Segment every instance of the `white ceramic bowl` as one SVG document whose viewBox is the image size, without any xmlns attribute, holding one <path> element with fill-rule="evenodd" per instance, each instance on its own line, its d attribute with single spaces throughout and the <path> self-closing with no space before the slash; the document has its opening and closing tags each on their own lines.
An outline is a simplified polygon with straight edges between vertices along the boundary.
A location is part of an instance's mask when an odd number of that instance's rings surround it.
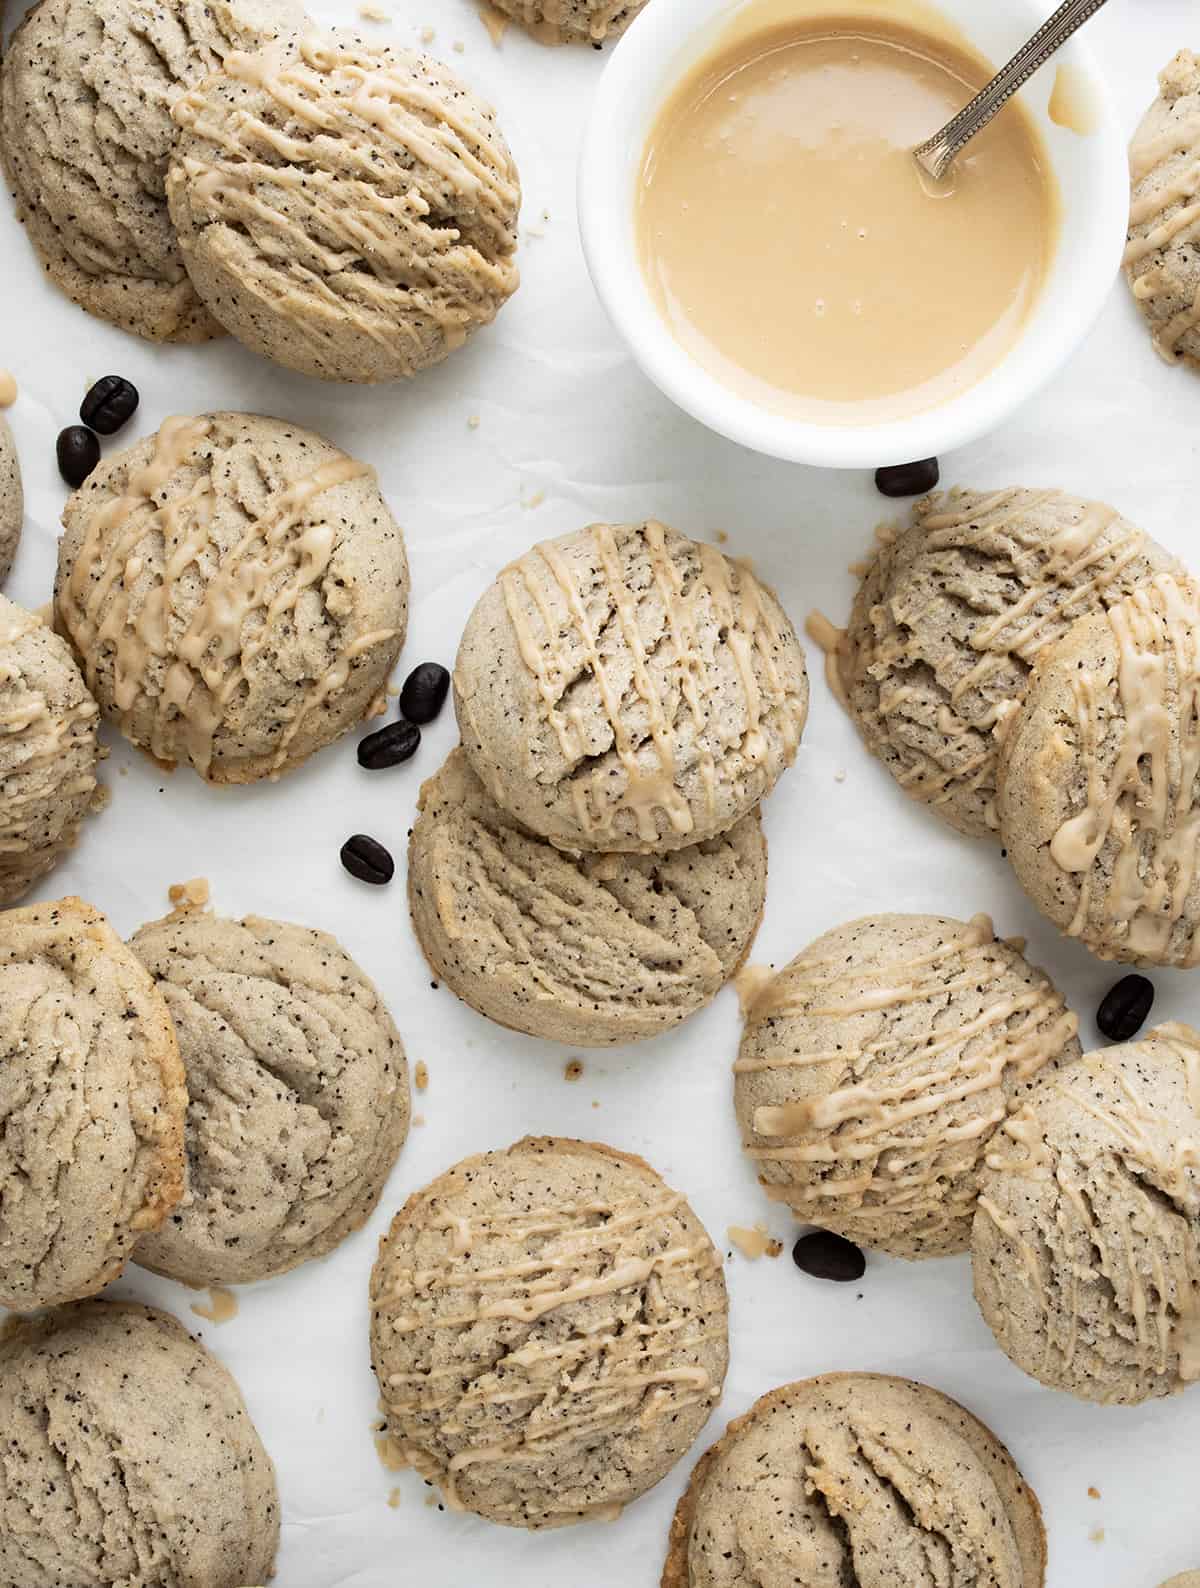
<svg viewBox="0 0 1200 1588">
<path fill-rule="evenodd" d="M 951 401 L 903 419 L 853 426 L 800 421 L 771 411 L 727 388 L 681 347 L 660 315 L 640 268 L 635 233 L 635 197 L 646 144 L 661 108 L 688 71 L 709 52 L 736 15 L 763 0 L 652 0 L 617 46 L 601 78 L 583 143 L 578 184 L 580 229 L 589 271 L 607 312 L 645 374 L 674 402 L 709 428 L 757 451 L 796 462 L 831 467 L 873 467 L 942 454 L 995 428 L 1059 369 L 1088 332 L 1109 292 L 1120 261 L 1127 226 L 1128 180 L 1125 144 L 1107 86 L 1085 44 L 1077 37 L 1022 90 L 1022 98 L 1040 129 L 1061 190 L 1061 229 L 1055 258 L 1020 339 L 986 377 Z M 1047 0 L 938 0 L 936 10 L 988 60 L 1001 65 L 1053 9 Z M 1071 67 L 1077 91 L 1091 113 L 1091 130 L 1084 135 L 1051 122 L 1048 111 L 1058 63 Z M 830 15 L 895 7 L 884 0 L 829 1 Z M 778 0 L 769 10 L 772 23 L 779 15 Z"/>
</svg>

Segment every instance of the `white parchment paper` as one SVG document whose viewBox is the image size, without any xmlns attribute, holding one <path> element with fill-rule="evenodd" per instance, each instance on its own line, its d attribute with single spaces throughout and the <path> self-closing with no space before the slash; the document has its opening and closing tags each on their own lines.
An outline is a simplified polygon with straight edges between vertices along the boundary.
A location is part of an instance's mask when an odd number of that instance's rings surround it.
<svg viewBox="0 0 1200 1588">
<path fill-rule="evenodd" d="M 415 1475 L 385 1472 L 370 1436 L 377 1396 L 368 1361 L 366 1287 L 377 1238 L 405 1196 L 460 1157 L 533 1131 L 586 1136 L 641 1153 L 690 1198 L 716 1238 L 762 1218 L 790 1246 L 787 1218 L 763 1199 L 737 1145 L 729 1079 L 739 1028 L 733 991 L 666 1039 L 585 1056 L 581 1080 L 563 1078 L 570 1051 L 499 1030 L 433 986 L 407 922 L 402 861 L 420 780 L 434 771 L 456 738 L 448 709 L 412 763 L 385 773 L 360 772 L 349 740 L 275 786 L 212 790 L 185 769 L 166 777 L 111 735 L 111 804 L 40 896 L 81 893 L 126 932 L 166 911 L 168 884 L 204 874 L 222 913 L 259 912 L 332 930 L 384 990 L 413 1061 L 425 1060 L 431 1078 L 409 1140 L 372 1224 L 327 1260 L 240 1293 L 237 1318 L 216 1328 L 190 1312 L 195 1294 L 132 1268 L 116 1290 L 174 1310 L 233 1369 L 278 1469 L 284 1516 L 281 1588 L 651 1587 L 658 1582 L 669 1518 L 691 1460 L 616 1523 L 530 1536 L 438 1510 Z M 374 465 L 407 537 L 413 577 L 412 623 L 401 671 L 425 658 L 450 663 L 469 608 L 499 567 L 535 541 L 602 518 L 657 516 L 698 537 L 722 530 L 776 588 L 798 626 L 812 606 L 844 617 L 854 582 L 847 571 L 887 508 L 867 476 L 822 473 L 773 463 L 718 440 L 672 409 L 637 372 L 597 307 L 574 227 L 574 164 L 586 110 L 605 57 L 589 50 L 547 51 L 512 30 L 497 48 L 468 0 L 404 0 L 391 23 L 360 26 L 411 45 L 433 27 L 431 48 L 494 100 L 520 166 L 525 192 L 521 290 L 494 326 L 440 368 L 394 389 L 332 387 L 286 374 L 226 341 L 197 349 L 153 349 L 85 316 L 47 286 L 7 202 L 0 202 L 0 363 L 16 373 L 21 394 L 12 414 L 28 492 L 26 535 L 7 594 L 33 607 L 49 599 L 63 487 L 54 467 L 54 439 L 93 378 L 118 371 L 138 383 L 143 405 L 121 442 L 152 431 L 168 414 L 229 406 L 307 423 Z M 732 1362 L 724 1400 L 701 1443 L 771 1386 L 823 1370 L 867 1369 L 916 1376 L 961 1399 L 1006 1439 L 1042 1500 L 1051 1543 L 1050 1588 L 1147 1588 L 1200 1561 L 1200 1393 L 1134 1410 L 1093 1408 L 1041 1389 L 1002 1357 L 974 1306 L 966 1258 L 911 1265 L 873 1257 L 860 1285 L 829 1286 L 804 1278 L 786 1257 L 750 1262 L 731 1254 Z M 810 646 L 814 701 L 800 759 L 767 806 L 770 890 L 754 960 L 782 964 L 826 927 L 869 911 L 991 912 L 1003 933 L 1022 933 L 1080 1013 L 1085 1044 L 1095 1044 L 1094 1008 L 1115 974 L 1039 921 L 996 852 L 959 839 L 897 791 L 830 698 Z M 944 483 L 1056 485 L 1108 500 L 1199 568 L 1200 378 L 1157 361 L 1122 283 L 1085 348 L 1042 396 L 991 438 L 943 461 Z M 1182 44 L 1200 45 L 1199 16 L 1190 0 L 1114 0 L 1089 28 L 1131 128 L 1154 92 L 1155 73 Z M 392 887 L 373 891 L 342 873 L 337 849 L 351 831 L 370 831 L 394 850 L 400 867 Z M 1200 979 L 1161 973 L 1155 1016 L 1200 1020 Z M 329 23 L 358 22 L 355 0 L 327 0 L 310 8 Z"/>
</svg>

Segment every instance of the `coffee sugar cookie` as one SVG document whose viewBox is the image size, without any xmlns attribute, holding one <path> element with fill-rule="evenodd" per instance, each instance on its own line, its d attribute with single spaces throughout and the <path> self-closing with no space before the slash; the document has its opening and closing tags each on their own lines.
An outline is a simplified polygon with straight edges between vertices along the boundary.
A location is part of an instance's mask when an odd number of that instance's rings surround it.
<svg viewBox="0 0 1200 1588">
<path fill-rule="evenodd" d="M 621 35 L 643 8 L 647 0 L 494 0 L 496 9 L 520 24 L 540 42 L 548 44 L 585 43 L 596 47 Z"/>
<path fill-rule="evenodd" d="M 390 1435 L 408 1463 L 440 1489 L 449 1504 L 510 1526 L 540 1529 L 613 1516 L 661 1479 L 688 1449 L 720 1396 L 728 1359 L 727 1301 L 720 1257 L 688 1203 L 641 1160 L 602 1146 L 560 1139 L 528 1138 L 508 1149 L 466 1159 L 409 1200 L 383 1241 L 371 1283 L 372 1353 Z"/>
<path fill-rule="evenodd" d="M 788 617 L 747 566 L 654 521 L 633 525 L 596 525 L 537 546 L 502 572 L 475 607 L 464 632 L 453 681 L 462 741 L 476 772 L 498 804 L 561 849 L 659 852 L 686 847 L 728 830 L 768 795 L 797 752 L 808 706 L 808 685 L 803 654 Z"/>
<path fill-rule="evenodd" d="M 408 1072 L 400 1037 L 375 987 L 328 934 L 256 917 L 236 921 L 186 909 L 142 928 L 129 943 L 158 986 L 172 1018 L 187 1076 L 186 1171 L 183 1199 L 158 1232 L 139 1242 L 137 1263 L 192 1285 L 223 1285 L 265 1279 L 330 1251 L 369 1218 L 407 1134 L 410 1110 Z"/>
<path fill-rule="evenodd" d="M 11 430 L 6 420 L 0 414 L 0 583 L 6 578 L 12 567 L 23 526 L 24 502 L 19 461 Z"/>
<path fill-rule="evenodd" d="M 1200 1378 L 1200 1047 L 1200 1033 L 1168 1024 L 1135 1042 L 1094 1052 L 1035 1082 L 1024 1106 L 993 1143 L 975 1217 L 972 1240 L 975 1294 L 1000 1346 L 1017 1365 L 1046 1385 L 1094 1402 L 1132 1404 L 1180 1391 Z"/>
<path fill-rule="evenodd" d="M 403 537 L 380 493 L 374 471 L 312 432 L 276 419 L 235 412 L 166 420 L 157 434 L 104 461 L 66 503 L 55 593 L 58 628 L 70 639 L 98 703 L 129 740 L 167 763 L 185 762 L 213 783 L 246 783 L 283 774 L 363 720 L 381 696 L 401 650 L 406 628 L 409 579 Z"/>
<path fill-rule="evenodd" d="M 663 856 L 624 854 L 567 854 L 532 834 L 494 803 L 460 747 L 424 786 L 410 843 L 408 885 L 414 928 L 434 974 L 474 1009 L 505 1026 L 572 1046 L 596 1046 L 642 1040 L 670 1028 L 709 1002 L 742 963 L 761 918 L 766 890 L 766 845 L 757 811 L 743 818 L 729 832 Z"/>
<path fill-rule="evenodd" d="M 995 796 L 995 730 L 1023 695 L 1035 658 L 1079 617 L 1117 602 L 1154 574 L 1176 566 L 1174 559 L 1110 507 L 1053 490 L 1011 489 L 988 493 L 961 490 L 930 496 L 915 505 L 910 524 L 882 540 L 867 566 L 836 661 L 847 704 L 867 746 L 908 794 L 929 805 L 956 829 L 973 837 L 995 837 L 998 825 Z"/>
<path fill-rule="evenodd" d="M 187 1103 L 184 1075 L 167 1007 L 150 978 L 101 914 L 76 898 L 0 912 L 0 1216 L 0 1305 L 25 1312 L 94 1294 L 119 1275 L 139 1238 L 158 1228 L 183 1191 L 183 1122 Z"/>
<path fill-rule="evenodd" d="M 986 916 L 967 923 L 929 915 L 883 915 L 841 925 L 819 938 L 763 987 L 750 1006 L 735 1072 L 735 1105 L 744 1145 L 769 1196 L 790 1205 L 799 1218 L 900 1257 L 923 1258 L 967 1250 L 980 1178 L 994 1132 L 1023 1099 L 1036 1073 L 1056 1060 L 1078 1056 L 1077 1021 L 1049 981 L 1010 944 L 997 940 Z"/>
</svg>

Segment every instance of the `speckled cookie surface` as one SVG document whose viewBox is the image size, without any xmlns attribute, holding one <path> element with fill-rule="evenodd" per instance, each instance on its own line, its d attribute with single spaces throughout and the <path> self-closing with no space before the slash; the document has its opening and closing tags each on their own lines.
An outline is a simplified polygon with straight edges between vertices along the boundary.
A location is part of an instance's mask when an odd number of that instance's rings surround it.
<svg viewBox="0 0 1200 1588">
<path fill-rule="evenodd" d="M 1180 50 L 1159 75 L 1159 94 L 1141 121 L 1130 145 L 1131 203 L 1125 270 L 1134 298 L 1149 327 L 1156 349 L 1170 363 L 1181 359 L 1200 368 L 1200 259 L 1195 242 L 1200 225 L 1200 60 L 1191 50 Z"/>
<path fill-rule="evenodd" d="M 96 732 L 99 712 L 65 643 L 33 615 L 0 596 L 0 907 L 15 902 L 74 846 L 83 819 L 97 791 L 96 771 L 100 755 Z"/>
<path fill-rule="evenodd" d="M 70 899 L 0 913 L 0 1305 L 26 1311 L 92 1295 L 119 1275 L 139 1237 L 158 1227 L 179 1198 L 183 1179 L 183 1128 L 187 1097 L 174 1033 L 162 996 L 103 916 L 86 904 Z"/>
<path fill-rule="evenodd" d="M 584 43 L 596 46 L 620 36 L 642 9 L 647 0 L 494 0 L 496 9 L 519 23 L 543 44 Z"/>
<path fill-rule="evenodd" d="M 1161 1588 L 1200 1588 L 1200 1569 L 1192 1571 L 1186 1571 L 1173 1577 L 1161 1585 Z"/>
<path fill-rule="evenodd" d="M 192 1285 L 230 1284 L 264 1279 L 328 1252 L 370 1217 L 408 1131 L 410 1108 L 408 1072 L 400 1037 L 375 987 L 328 934 L 256 917 L 235 921 L 184 910 L 141 929 L 129 943 L 158 985 L 174 1023 L 188 1082 L 185 1185 L 182 1199 L 159 1231 L 138 1243 L 137 1262 Z"/>
<path fill-rule="evenodd" d="M 1200 589 L 1164 573 L 1111 610 L 1080 620 L 1038 663 L 1022 709 L 1007 726 L 1001 745 L 998 802 L 1002 837 L 1019 881 L 1035 904 L 1063 931 L 1079 939 L 1099 957 L 1136 963 L 1193 966 L 1200 958 Z"/>
<path fill-rule="evenodd" d="M 1035 657 L 1080 616 L 1121 599 L 1154 573 L 1175 566 L 1174 559 L 1109 507 L 1054 490 L 1009 489 L 991 493 L 960 490 L 928 497 L 915 506 L 910 524 L 877 546 L 859 589 L 837 661 L 848 705 L 866 743 L 906 792 L 931 807 L 953 826 L 970 836 L 995 836 L 995 728 L 1023 695 Z"/>
<path fill-rule="evenodd" d="M 632 525 L 596 525 L 539 545 L 505 569 L 478 602 L 466 625 L 455 670 L 454 694 L 463 743 L 475 770 L 498 804 L 559 848 L 659 853 L 702 841 L 732 827 L 767 795 L 796 754 L 807 710 L 808 684 L 802 652 L 788 617 L 747 566 L 653 521 Z"/>
<path fill-rule="evenodd" d="M 701 1459 L 675 1515 L 661 1588 L 744 1588 L 748 1585 L 867 1585 L 892 1588 L 1042 1588 L 1047 1553 L 1039 1505 L 1006 1449 L 984 1425 L 942 1393 L 909 1380 L 866 1374 L 833 1374 L 783 1387 L 763 1397 Z"/>
<path fill-rule="evenodd" d="M 13 564 L 23 524 L 24 503 L 19 459 L 10 427 L 4 417 L 0 414 L 0 583 L 6 578 Z"/>
<path fill-rule="evenodd" d="M 235 412 L 166 420 L 157 435 L 106 459 L 66 503 L 55 593 L 57 625 L 72 643 L 96 700 L 129 739 L 162 761 L 186 763 L 214 783 L 244 783 L 284 773 L 364 719 L 384 688 L 403 644 L 407 619 L 408 573 L 403 537 L 379 491 L 374 471 L 312 432 L 276 419 Z"/>
<path fill-rule="evenodd" d="M 1023 1099 L 1035 1074 L 1055 1059 L 1078 1056 L 1077 1023 L 1050 982 L 1011 945 L 997 940 L 986 916 L 968 923 L 934 916 L 888 915 L 854 921 L 824 934 L 764 986 L 750 1005 L 735 1074 L 735 1106 L 745 1147 L 770 1197 L 790 1204 L 799 1218 L 904 1258 L 931 1257 L 967 1249 L 980 1177 L 994 1132 Z"/>
<path fill-rule="evenodd" d="M 1200 1377 L 1200 1171 L 1194 1147 L 1200 1136 L 1200 1036 L 1185 1026 L 1164 1026 L 1136 1042 L 1091 1053 L 1033 1086 L 1025 1109 L 998 1138 L 983 1183 L 972 1235 L 975 1293 L 999 1344 L 1018 1366 L 1051 1387 L 1097 1402 L 1132 1404 L 1177 1392 Z"/>
<path fill-rule="evenodd" d="M 491 110 L 443 64 L 415 51 L 368 46 L 350 34 L 305 35 L 294 59 L 272 50 L 257 56 L 237 55 L 174 108 L 181 131 L 167 183 L 170 211 L 191 278 L 214 317 L 252 350 L 303 373 L 330 380 L 376 382 L 407 376 L 442 359 L 494 316 L 519 283 L 515 260 L 520 191 L 516 167 Z"/>
<path fill-rule="evenodd" d="M 179 94 L 214 69 L 231 49 L 253 48 L 279 31 L 292 32 L 302 23 L 303 8 L 290 0 L 40 0 L 13 35 L 0 72 L 0 142 L 21 219 L 50 279 L 82 308 L 140 336 L 161 341 L 195 342 L 219 333 L 189 283 L 168 213 L 164 190 L 167 162 L 175 137 L 170 107 Z"/>
<path fill-rule="evenodd" d="M 4 1430 L 5 1460 L 0 1466 L 0 1581 L 25 1588 L 233 1588 L 271 1580 L 278 1541 L 279 1509 L 274 1470 L 232 1377 L 173 1317 L 136 1304 L 94 1301 L 24 1322 L 0 1338 L 0 1425 Z"/>
<path fill-rule="evenodd" d="M 664 856 L 621 854 L 568 855 L 528 832 L 491 800 L 460 747 L 424 787 L 410 845 L 408 885 L 414 927 L 433 972 L 472 1007 L 509 1028 L 571 1045 L 596 1046 L 650 1038 L 693 1013 L 709 1001 L 740 965 L 761 917 L 766 890 L 766 845 L 757 811 L 744 818 L 728 833 Z"/>
<path fill-rule="evenodd" d="M 441 1488 L 448 1503 L 510 1526 L 541 1528 L 612 1516 L 659 1480 L 686 1452 L 720 1395 L 728 1358 L 726 1295 L 720 1257 L 689 1205 L 641 1160 L 601 1146 L 561 1139 L 527 1138 L 508 1149 L 465 1160 L 409 1200 L 384 1239 L 371 1282 L 372 1354 L 391 1436 L 410 1464 Z"/>
</svg>

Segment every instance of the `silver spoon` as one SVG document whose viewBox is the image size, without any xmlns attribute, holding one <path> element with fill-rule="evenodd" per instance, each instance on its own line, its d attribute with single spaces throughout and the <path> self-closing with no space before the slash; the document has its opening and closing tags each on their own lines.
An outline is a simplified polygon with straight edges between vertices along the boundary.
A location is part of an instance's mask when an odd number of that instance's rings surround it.
<svg viewBox="0 0 1200 1588">
<path fill-rule="evenodd" d="M 1107 0 L 1066 0 L 988 84 L 934 136 L 914 149 L 913 154 L 921 168 L 936 181 L 944 176 L 963 147 L 989 122 L 1020 87 L 1088 20 L 1105 4 Z"/>
</svg>

